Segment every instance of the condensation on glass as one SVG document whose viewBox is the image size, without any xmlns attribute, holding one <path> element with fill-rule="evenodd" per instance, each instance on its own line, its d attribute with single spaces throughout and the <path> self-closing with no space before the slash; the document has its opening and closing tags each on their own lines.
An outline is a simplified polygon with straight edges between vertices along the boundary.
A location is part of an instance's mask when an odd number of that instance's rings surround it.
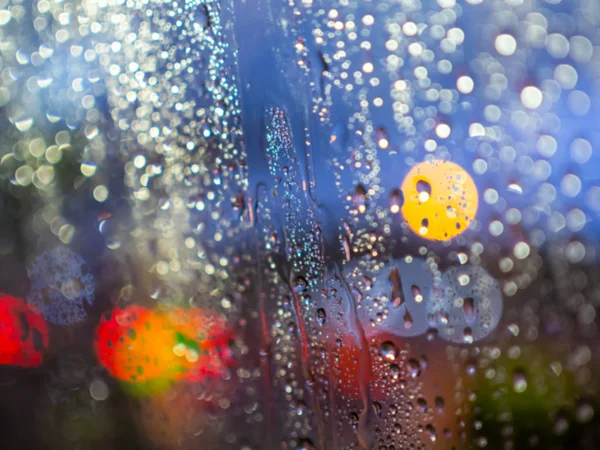
<svg viewBox="0 0 600 450">
<path fill-rule="evenodd" d="M 0 0 L 0 391 L 2 442 L 5 448 L 62 449 L 471 449 L 594 449 L 600 447 L 597 332 L 600 187 L 597 119 L 600 78 L 600 4 L 587 0 Z"/>
</svg>

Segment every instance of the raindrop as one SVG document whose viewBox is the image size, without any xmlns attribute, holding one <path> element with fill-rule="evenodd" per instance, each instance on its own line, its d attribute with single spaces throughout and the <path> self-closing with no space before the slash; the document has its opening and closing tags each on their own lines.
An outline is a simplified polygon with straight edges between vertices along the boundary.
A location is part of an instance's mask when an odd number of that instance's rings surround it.
<svg viewBox="0 0 600 450">
<path fill-rule="evenodd" d="M 386 360 L 391 361 L 395 361 L 398 355 L 398 350 L 396 346 L 390 341 L 386 341 L 381 344 L 380 349 L 381 354 Z"/>
<path fill-rule="evenodd" d="M 373 409 L 378 418 L 382 416 L 382 408 L 383 410 L 381 403 L 374 401 L 373 404 Z"/>
<path fill-rule="evenodd" d="M 324 309 L 323 308 L 319 308 L 317 311 L 317 320 L 320 325 L 324 325 L 326 321 L 326 313 Z"/>
<path fill-rule="evenodd" d="M 404 203 L 404 199 L 403 196 L 402 191 L 398 189 L 391 190 L 388 201 L 391 214 L 397 214 L 401 209 Z"/>
<path fill-rule="evenodd" d="M 397 268 L 393 268 L 390 272 L 388 279 L 390 286 L 392 290 L 392 303 L 394 307 L 398 307 L 403 304 L 405 300 L 403 291 L 402 287 L 402 283 L 399 272 Z"/>
<path fill-rule="evenodd" d="M 431 424 L 428 424 L 425 428 L 429 435 L 430 440 L 434 443 L 437 439 L 436 431 L 435 427 Z"/>
<path fill-rule="evenodd" d="M 354 203 L 357 209 L 361 213 L 365 213 L 366 209 L 367 192 L 363 186 L 359 184 L 355 187 L 353 198 Z"/>
<path fill-rule="evenodd" d="M 408 308 L 406 308 L 404 316 L 404 326 L 407 330 L 413 327 L 413 320 Z"/>
<path fill-rule="evenodd" d="M 472 344 L 473 342 L 473 336 L 472 329 L 469 327 L 465 327 L 463 331 L 463 341 L 468 344 Z"/>
<path fill-rule="evenodd" d="M 415 302 L 420 303 L 423 301 L 423 295 L 419 287 L 415 285 L 412 285 L 411 287 L 411 291 Z"/>
<path fill-rule="evenodd" d="M 424 180 L 418 180 L 416 186 L 416 187 L 418 194 L 420 203 L 424 203 L 428 201 L 431 195 L 432 190 L 431 185 L 430 183 Z"/>
<path fill-rule="evenodd" d="M 209 14 L 207 9 L 205 5 L 200 5 L 193 9 L 194 13 L 193 18 L 193 27 L 201 29 L 206 29 L 210 27 L 210 23 Z"/>
<path fill-rule="evenodd" d="M 442 414 L 444 410 L 445 402 L 443 397 L 439 396 L 438 395 L 435 399 L 435 405 L 436 411 L 438 414 Z"/>
<path fill-rule="evenodd" d="M 308 287 L 308 283 L 305 278 L 301 276 L 297 276 L 294 281 L 293 287 L 295 292 L 300 292 L 305 291 Z"/>
<path fill-rule="evenodd" d="M 475 313 L 474 300 L 472 297 L 468 297 L 463 300 L 463 309 L 465 320 L 468 323 L 473 323 L 474 320 L 476 316 Z"/>
<path fill-rule="evenodd" d="M 380 148 L 386 150 L 389 146 L 389 141 L 386 130 L 382 128 L 379 128 L 376 135 L 377 143 Z"/>
<path fill-rule="evenodd" d="M 409 374 L 412 379 L 419 377 L 421 373 L 421 367 L 419 363 L 416 359 L 412 358 L 408 360 L 408 364 Z"/>
</svg>

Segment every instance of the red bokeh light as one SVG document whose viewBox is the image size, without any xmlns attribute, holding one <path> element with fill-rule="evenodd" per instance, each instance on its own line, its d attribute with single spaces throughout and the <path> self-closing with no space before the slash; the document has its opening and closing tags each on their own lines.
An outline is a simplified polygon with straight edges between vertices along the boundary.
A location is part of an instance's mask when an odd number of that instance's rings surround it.
<svg viewBox="0 0 600 450">
<path fill-rule="evenodd" d="M 26 303 L 23 299 L 0 293 L 0 364 L 24 367 L 36 367 L 42 364 L 44 357 L 44 350 L 48 347 L 49 341 L 47 324 L 36 308 Z"/>
</svg>

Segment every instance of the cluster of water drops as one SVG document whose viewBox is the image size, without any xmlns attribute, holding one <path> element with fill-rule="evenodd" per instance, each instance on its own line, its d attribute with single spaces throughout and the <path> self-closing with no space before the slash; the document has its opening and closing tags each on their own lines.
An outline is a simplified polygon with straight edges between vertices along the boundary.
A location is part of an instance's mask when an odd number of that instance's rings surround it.
<svg viewBox="0 0 600 450">
<path fill-rule="evenodd" d="M 109 394 L 102 370 L 122 381 L 170 381 L 194 375 L 201 351 L 191 336 L 203 326 L 185 315 L 176 325 L 166 311 L 171 307 L 217 311 L 235 325 L 240 347 L 234 370 L 224 370 L 232 356 L 208 358 L 218 376 L 235 388 L 214 387 L 214 393 L 179 384 L 171 396 L 146 401 L 140 420 L 163 446 L 176 446 L 191 436 L 213 436 L 216 448 L 424 448 L 438 445 L 501 448 L 547 444 L 543 421 L 552 418 L 551 436 L 568 436 L 569 427 L 591 423 L 595 406 L 585 399 L 594 395 L 597 288 L 593 269 L 598 241 L 593 225 L 600 213 L 600 184 L 596 176 L 598 136 L 594 130 L 600 74 L 597 26 L 600 14 L 593 1 L 526 0 L 318 1 L 118 0 L 98 1 L 0 0 L 0 190 L 19 204 L 12 219 L 22 221 L 29 257 L 27 302 L 8 309 L 10 340 L 25 329 L 27 337 L 1 357 L 25 366 L 37 366 L 48 343 L 40 317 L 57 326 L 81 325 L 98 298 L 99 273 L 83 260 L 81 248 L 98 241 L 117 278 L 113 314 L 102 318 L 100 328 L 112 336 L 96 341 L 102 365 L 51 388 L 67 396 L 72 387 L 89 384 L 89 396 L 101 403 Z M 67 354 L 58 367 L 96 364 Z M 530 430 L 518 431 L 522 411 L 533 411 Z M 200 417 L 197 399 L 211 403 L 211 413 Z M 152 364 L 153 349 L 172 365 Z M 18 247 L 12 241 L 1 247 L 2 256 Z M 48 239 L 72 246 L 49 249 Z M 82 406 L 80 417 L 95 416 Z M 132 310 L 145 318 L 128 320 Z M 556 349 L 554 356 L 535 346 Z"/>
<path fill-rule="evenodd" d="M 410 337 L 428 334 L 454 343 L 471 344 L 489 336 L 497 326 L 502 315 L 504 300 L 498 283 L 483 267 L 466 264 L 451 267 L 441 272 L 431 257 L 427 259 L 409 256 L 377 265 L 373 267 L 353 261 L 345 265 L 339 287 L 333 288 L 329 281 L 327 290 L 342 290 L 347 288 L 357 304 L 358 316 L 363 324 L 399 337 Z M 322 318 L 325 310 L 319 310 Z"/>
</svg>

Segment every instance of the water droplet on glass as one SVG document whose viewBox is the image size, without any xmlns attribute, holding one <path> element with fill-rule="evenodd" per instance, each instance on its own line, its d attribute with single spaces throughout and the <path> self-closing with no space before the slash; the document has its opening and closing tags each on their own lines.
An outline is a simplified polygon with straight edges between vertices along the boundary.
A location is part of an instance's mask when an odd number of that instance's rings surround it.
<svg viewBox="0 0 600 450">
<path fill-rule="evenodd" d="M 432 190 L 431 185 L 430 183 L 424 180 L 418 180 L 416 186 L 416 187 L 418 194 L 420 203 L 424 203 L 428 201 L 431 195 Z"/>
<path fill-rule="evenodd" d="M 381 354 L 385 359 L 389 361 L 395 361 L 398 355 L 398 350 L 396 346 L 390 341 L 386 341 L 381 344 L 380 348 Z"/>
<path fill-rule="evenodd" d="M 418 286 L 414 285 L 412 285 L 411 288 L 411 292 L 415 301 L 415 302 L 420 303 L 423 301 L 423 295 L 420 288 Z"/>
<path fill-rule="evenodd" d="M 324 309 L 323 308 L 319 308 L 317 311 L 317 320 L 320 325 L 324 325 L 326 321 L 326 313 Z"/>
<path fill-rule="evenodd" d="M 392 214 L 397 214 L 401 209 L 404 203 L 404 200 L 402 192 L 400 189 L 393 189 L 390 194 L 388 199 L 389 209 Z"/>
<path fill-rule="evenodd" d="M 353 199 L 355 206 L 360 214 L 365 213 L 366 209 L 367 191 L 363 186 L 359 184 L 356 187 L 354 191 Z"/>
<path fill-rule="evenodd" d="M 399 272 L 397 268 L 393 268 L 390 272 L 388 279 L 391 288 L 392 304 L 394 307 L 398 307 L 404 303 L 404 295 L 402 287 L 402 283 Z"/>
<path fill-rule="evenodd" d="M 297 276 L 294 281 L 294 286 L 293 284 L 294 289 L 296 292 L 300 292 L 305 291 L 308 287 L 308 283 L 305 278 L 301 276 Z"/>
<path fill-rule="evenodd" d="M 403 318 L 404 324 L 405 329 L 409 329 L 412 328 L 413 324 L 413 321 L 412 316 L 409 311 L 407 307 Z"/>
<path fill-rule="evenodd" d="M 420 376 L 421 372 L 421 367 L 419 363 L 416 359 L 412 358 L 408 360 L 408 364 L 409 374 L 411 378 L 416 378 Z"/>
</svg>

